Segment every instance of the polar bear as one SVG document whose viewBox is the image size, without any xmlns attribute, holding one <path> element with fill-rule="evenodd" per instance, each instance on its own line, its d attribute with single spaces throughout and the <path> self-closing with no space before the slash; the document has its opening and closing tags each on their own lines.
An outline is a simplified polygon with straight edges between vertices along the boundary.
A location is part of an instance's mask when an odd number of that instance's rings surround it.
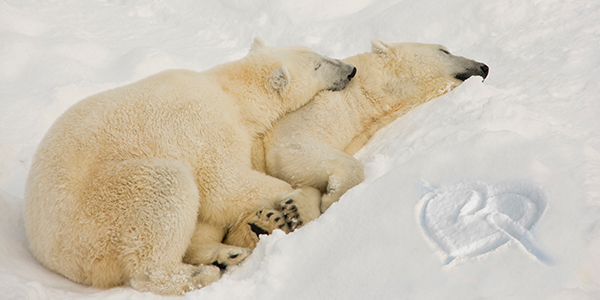
<svg viewBox="0 0 600 300">
<path fill-rule="evenodd" d="M 253 149 L 253 164 L 256 169 L 286 181 L 295 186 L 312 186 L 323 192 L 320 211 L 324 212 L 348 190 L 362 181 L 364 177 L 362 164 L 352 156 L 364 145 L 376 131 L 416 106 L 447 93 L 471 76 L 480 76 L 485 79 L 490 69 L 485 64 L 451 54 L 444 46 L 428 44 L 406 43 L 388 44 L 375 38 L 372 42 L 372 52 L 358 55 L 343 60 L 357 67 L 358 72 L 353 80 L 345 90 L 338 93 L 321 92 L 308 104 L 300 109 L 285 116 L 261 139 L 257 139 Z"/>
<path fill-rule="evenodd" d="M 289 231 L 286 216 L 293 215 L 293 208 L 282 212 L 280 207 L 295 200 L 309 198 L 318 200 L 320 193 L 309 188 L 294 190 L 288 183 L 253 170 L 251 163 L 252 139 L 264 132 L 280 116 L 303 105 L 322 90 L 342 90 L 357 71 L 353 66 L 318 54 L 305 47 L 269 47 L 256 38 L 247 57 L 200 72 L 181 70 L 166 71 L 134 83 L 88 97 L 67 110 L 52 126 L 41 142 L 34 157 L 26 185 L 25 224 L 31 251 L 42 264 L 76 282 L 97 287 L 129 285 L 138 290 L 164 294 L 177 294 L 209 284 L 220 277 L 220 266 L 235 265 L 250 254 L 258 238 L 256 232 L 269 232 L 277 228 Z"/>
</svg>

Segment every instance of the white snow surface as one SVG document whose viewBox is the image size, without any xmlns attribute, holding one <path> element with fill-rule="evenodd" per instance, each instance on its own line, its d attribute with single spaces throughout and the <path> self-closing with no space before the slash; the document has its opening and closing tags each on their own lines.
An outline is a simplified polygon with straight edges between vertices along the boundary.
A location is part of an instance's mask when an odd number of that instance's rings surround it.
<svg viewBox="0 0 600 300">
<path fill-rule="evenodd" d="M 429 190 L 422 198 L 420 218 L 424 232 L 429 238 L 443 253 L 447 255 L 446 262 L 449 263 L 458 257 L 463 258 L 476 257 L 496 249 L 513 238 L 522 243 L 526 249 L 544 263 L 552 263 L 531 237 L 530 229 L 536 224 L 546 208 L 545 198 L 542 191 L 534 185 L 524 182 L 504 182 L 492 185 L 481 182 L 460 182 L 449 186 Z"/>
<path fill-rule="evenodd" d="M 286 236 L 280 231 L 263 238 L 252 255 L 242 265 L 229 269 L 220 281 L 182 297 L 192 299 L 600 299 L 600 80 L 600 0 L 509 0 L 487 1 L 447 0 L 248 1 L 238 0 L 194 1 L 92 0 L 88 1 L 0 0 L 0 299 L 159 299 L 163 297 L 123 287 L 103 290 L 78 285 L 42 267 L 28 251 L 22 219 L 24 184 L 34 151 L 48 128 L 69 106 L 88 95 L 132 82 L 170 67 L 200 70 L 245 56 L 255 35 L 276 46 L 305 45 L 337 59 L 369 51 L 372 37 L 389 42 L 418 42 L 444 44 L 454 53 L 487 63 L 491 72 L 485 82 L 473 77 L 448 94 L 415 109 L 379 132 L 356 156 L 366 165 L 366 180 L 350 191 L 317 220 Z M 495 230 L 455 230 L 448 234 L 427 235 L 428 227 L 444 233 L 443 222 L 423 224 L 423 199 L 445 199 L 449 208 L 477 214 L 477 199 L 462 206 L 461 188 L 475 182 L 488 187 L 508 186 L 521 201 L 544 204 L 527 218 L 528 205 L 509 206 L 509 213 L 488 215 L 485 224 L 495 224 Z M 466 247 L 448 264 L 448 250 L 434 240 L 447 238 Z M 487 235 L 493 246 L 477 252 L 474 234 Z M 549 260 L 539 259 L 542 252 Z"/>
</svg>

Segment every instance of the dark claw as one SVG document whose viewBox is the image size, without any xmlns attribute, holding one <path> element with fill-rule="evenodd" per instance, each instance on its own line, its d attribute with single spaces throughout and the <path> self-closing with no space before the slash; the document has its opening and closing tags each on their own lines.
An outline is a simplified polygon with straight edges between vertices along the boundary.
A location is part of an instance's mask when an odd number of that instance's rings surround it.
<svg viewBox="0 0 600 300">
<path fill-rule="evenodd" d="M 280 219 L 280 217 L 278 217 L 274 219 L 274 222 L 278 222 Z"/>
<path fill-rule="evenodd" d="M 218 267 L 222 270 L 226 269 L 227 265 L 226 265 L 215 260 L 215 261 L 211 264 L 216 266 Z"/>
<path fill-rule="evenodd" d="M 271 216 L 275 213 L 271 212 L 267 214 L 267 219 L 271 217 Z"/>
<path fill-rule="evenodd" d="M 270 233 L 257 225 L 253 223 L 250 223 L 248 224 L 253 232 L 258 236 L 262 234 L 268 234 Z"/>
</svg>

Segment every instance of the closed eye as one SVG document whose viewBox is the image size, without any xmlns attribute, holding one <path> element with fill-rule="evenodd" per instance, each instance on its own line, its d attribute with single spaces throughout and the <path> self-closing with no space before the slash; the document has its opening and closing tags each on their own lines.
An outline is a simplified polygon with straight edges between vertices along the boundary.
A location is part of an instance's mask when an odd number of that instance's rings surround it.
<svg viewBox="0 0 600 300">
<path fill-rule="evenodd" d="M 321 67 L 321 63 L 317 63 L 315 66 L 315 69 L 313 70 L 317 70 Z"/>
<path fill-rule="evenodd" d="M 448 50 L 440 48 L 439 50 L 444 53 L 449 55 L 450 53 Z"/>
</svg>

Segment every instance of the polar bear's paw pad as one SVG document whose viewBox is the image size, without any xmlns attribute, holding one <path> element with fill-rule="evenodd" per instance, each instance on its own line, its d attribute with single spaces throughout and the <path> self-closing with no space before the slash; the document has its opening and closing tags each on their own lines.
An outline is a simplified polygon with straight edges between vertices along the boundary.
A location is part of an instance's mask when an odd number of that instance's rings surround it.
<svg viewBox="0 0 600 300">
<path fill-rule="evenodd" d="M 295 230 L 297 228 L 302 226 L 304 222 L 301 220 L 297 205 L 295 199 L 288 199 L 280 203 L 282 213 L 284 214 L 285 220 L 291 231 Z"/>
<path fill-rule="evenodd" d="M 283 196 L 280 201 L 276 204 L 276 208 L 282 212 L 286 220 L 286 222 L 291 231 L 301 227 L 309 222 L 318 218 L 321 214 L 320 208 L 322 195 L 320 191 L 310 186 L 305 186 L 296 189 L 293 191 Z"/>
<path fill-rule="evenodd" d="M 259 240 L 259 235 L 270 234 L 276 229 L 280 229 L 287 233 L 291 232 L 282 212 L 268 208 L 263 207 L 253 212 L 249 213 L 242 221 L 232 228 L 228 232 L 223 243 L 229 245 L 234 245 L 251 249 L 255 248 Z"/>
<path fill-rule="evenodd" d="M 269 234 L 276 229 L 280 229 L 287 233 L 291 231 L 286 221 L 286 219 L 283 213 L 279 211 L 265 208 L 260 210 L 254 214 L 254 217 L 251 217 L 247 222 L 253 232 L 258 236 L 262 234 Z"/>
</svg>

